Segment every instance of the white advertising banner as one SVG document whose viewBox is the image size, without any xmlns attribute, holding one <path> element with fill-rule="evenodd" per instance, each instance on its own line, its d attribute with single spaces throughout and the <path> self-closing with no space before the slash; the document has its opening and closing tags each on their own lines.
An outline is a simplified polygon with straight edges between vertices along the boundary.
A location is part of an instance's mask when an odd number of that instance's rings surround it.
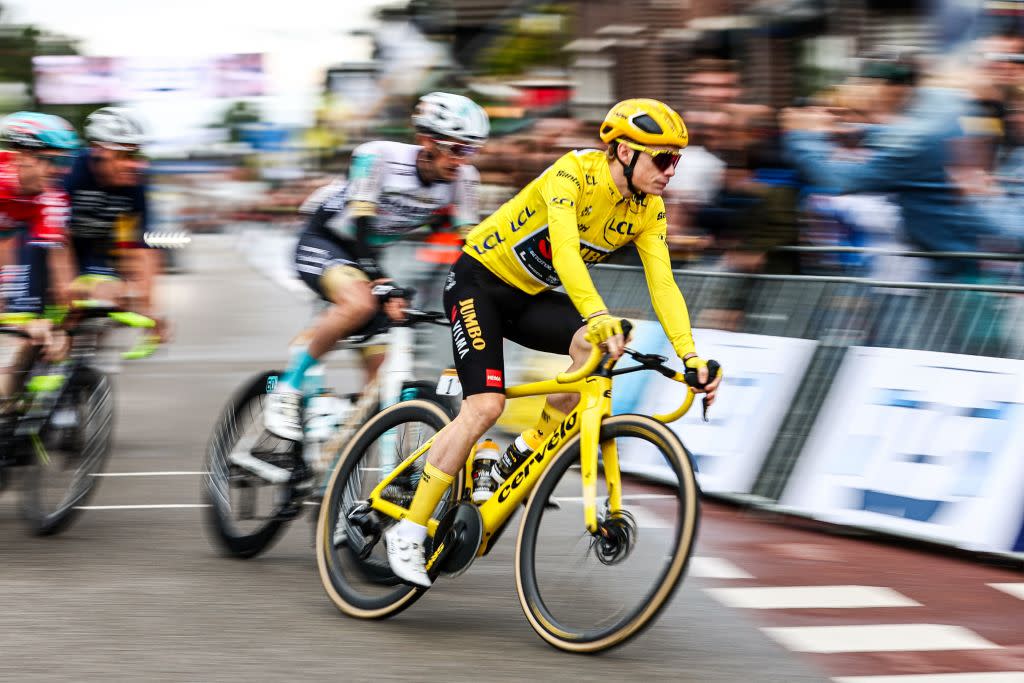
<svg viewBox="0 0 1024 683">
<path fill-rule="evenodd" d="M 33 58 L 36 95 L 40 102 L 47 104 L 79 104 L 156 99 L 218 97 L 245 97 L 266 95 L 266 81 L 262 54 L 256 53 L 218 55 L 210 57 L 148 57 L 38 56 Z"/>
<path fill-rule="evenodd" d="M 724 368 L 723 385 L 705 423 L 702 418 L 702 406 L 699 396 L 687 416 L 671 425 L 696 460 L 699 483 L 704 491 L 742 493 L 750 491 L 781 423 L 810 362 L 816 343 L 812 340 L 755 335 L 696 328 L 694 334 L 701 356 L 718 360 Z M 685 389 L 681 385 L 653 372 L 642 372 L 615 378 L 614 413 L 635 412 L 647 415 L 668 412 L 680 405 Z M 658 478 L 675 477 L 654 449 L 630 440 L 629 447 L 620 452 L 623 470 Z M 641 351 L 669 356 L 671 367 L 681 371 L 683 365 L 675 356 L 657 322 L 639 322 L 630 346 Z"/>
<path fill-rule="evenodd" d="M 862 526 L 920 537 L 973 550 L 1002 552 L 1021 550 L 1024 494 L 1024 361 L 905 350 L 851 347 L 846 356 L 779 503 L 836 523 Z"/>
</svg>

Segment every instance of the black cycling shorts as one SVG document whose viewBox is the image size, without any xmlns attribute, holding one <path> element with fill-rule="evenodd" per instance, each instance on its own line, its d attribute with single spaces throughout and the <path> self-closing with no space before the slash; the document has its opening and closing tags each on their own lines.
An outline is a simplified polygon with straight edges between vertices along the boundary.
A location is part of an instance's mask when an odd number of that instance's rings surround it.
<svg viewBox="0 0 1024 683">
<path fill-rule="evenodd" d="M 338 242 L 307 232 L 301 235 L 296 248 L 294 265 L 302 281 L 324 301 L 334 303 L 323 289 L 322 275 L 330 268 L 337 265 L 350 267 L 365 273 L 347 249 Z M 370 336 L 387 330 L 390 326 L 388 319 L 382 310 L 378 310 L 374 317 L 364 326 L 352 334 Z"/>
<path fill-rule="evenodd" d="M 71 241 L 72 250 L 76 261 L 77 275 L 97 275 L 111 277 L 118 277 L 112 241 L 105 238 L 86 238 L 72 236 Z"/>
<path fill-rule="evenodd" d="M 362 271 L 355 258 L 345 247 L 338 242 L 307 232 L 301 235 L 296 248 L 295 259 L 295 267 L 302 281 L 324 300 L 330 301 L 328 294 L 322 289 L 322 277 L 329 268 L 339 265 L 353 268 Z"/>
<path fill-rule="evenodd" d="M 574 335 L 583 324 L 582 319 L 569 297 L 564 293 L 548 291 L 530 295 L 505 283 L 471 256 L 463 253 L 451 268 L 444 288 L 443 303 L 452 325 L 453 358 L 465 396 L 488 392 L 502 393 L 505 387 L 503 345 L 504 338 L 538 351 L 567 355 Z"/>
</svg>

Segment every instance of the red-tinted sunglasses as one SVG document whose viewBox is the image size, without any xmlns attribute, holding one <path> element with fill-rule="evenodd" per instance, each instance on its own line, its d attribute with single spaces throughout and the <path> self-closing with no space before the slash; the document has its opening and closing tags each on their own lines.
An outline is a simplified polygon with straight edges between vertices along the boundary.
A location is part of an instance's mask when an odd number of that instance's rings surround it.
<svg viewBox="0 0 1024 683">
<path fill-rule="evenodd" d="M 617 140 L 631 149 L 648 154 L 651 158 L 653 163 L 658 170 L 663 173 L 670 168 L 675 168 L 678 164 L 681 158 L 681 150 L 654 150 L 627 140 L 621 139 Z"/>
<path fill-rule="evenodd" d="M 481 147 L 452 141 L 435 139 L 434 142 L 439 148 L 447 154 L 459 158 L 468 158 L 474 156 Z"/>
</svg>

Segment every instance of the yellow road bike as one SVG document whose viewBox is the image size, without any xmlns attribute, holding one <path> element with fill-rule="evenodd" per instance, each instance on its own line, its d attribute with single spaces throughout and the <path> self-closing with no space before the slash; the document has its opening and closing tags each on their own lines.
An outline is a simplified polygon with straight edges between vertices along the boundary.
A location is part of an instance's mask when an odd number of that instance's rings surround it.
<svg viewBox="0 0 1024 683">
<path fill-rule="evenodd" d="M 483 504 L 472 503 L 471 457 L 435 511 L 428 527 L 427 568 L 432 580 L 441 575 L 457 576 L 493 548 L 515 512 L 526 503 L 515 548 L 515 583 L 520 603 L 532 627 L 551 645 L 570 652 L 595 653 L 621 644 L 642 632 L 664 608 L 683 576 L 695 540 L 699 515 L 699 491 L 692 460 L 676 434 L 665 425 L 685 415 L 695 398 L 689 387 L 677 409 L 660 415 L 612 414 L 612 378 L 648 369 L 678 382 L 696 385 L 696 373 L 680 373 L 665 364 L 665 357 L 626 350 L 633 363 L 620 367 L 596 345 L 585 367 L 550 380 L 505 388 L 509 398 L 568 392 L 580 393 L 580 404 Z M 315 540 L 321 582 L 334 604 L 346 615 L 366 619 L 381 619 L 401 612 L 425 593 L 425 589 L 404 584 L 390 572 L 381 533 L 408 510 L 393 500 L 394 482 L 420 470 L 436 433 L 450 421 L 446 413 L 430 401 L 414 400 L 396 404 L 378 413 L 359 430 L 340 455 L 324 494 Z M 709 362 L 713 376 L 719 364 Z"/>
</svg>

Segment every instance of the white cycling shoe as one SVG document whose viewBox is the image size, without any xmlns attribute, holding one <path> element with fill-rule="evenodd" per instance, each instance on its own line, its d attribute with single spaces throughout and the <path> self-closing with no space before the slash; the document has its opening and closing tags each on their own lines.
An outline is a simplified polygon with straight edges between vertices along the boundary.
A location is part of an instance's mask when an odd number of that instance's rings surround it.
<svg viewBox="0 0 1024 683">
<path fill-rule="evenodd" d="M 384 536 L 388 560 L 391 569 L 397 577 L 408 583 L 426 588 L 430 587 L 431 583 L 425 568 L 425 554 L 424 543 L 426 536 L 426 528 L 406 520 L 402 520 L 384 532 Z"/>
<path fill-rule="evenodd" d="M 301 413 L 302 393 L 286 384 L 279 384 L 268 396 L 264 409 L 264 426 L 267 431 L 279 438 L 301 443 L 303 436 Z"/>
</svg>

